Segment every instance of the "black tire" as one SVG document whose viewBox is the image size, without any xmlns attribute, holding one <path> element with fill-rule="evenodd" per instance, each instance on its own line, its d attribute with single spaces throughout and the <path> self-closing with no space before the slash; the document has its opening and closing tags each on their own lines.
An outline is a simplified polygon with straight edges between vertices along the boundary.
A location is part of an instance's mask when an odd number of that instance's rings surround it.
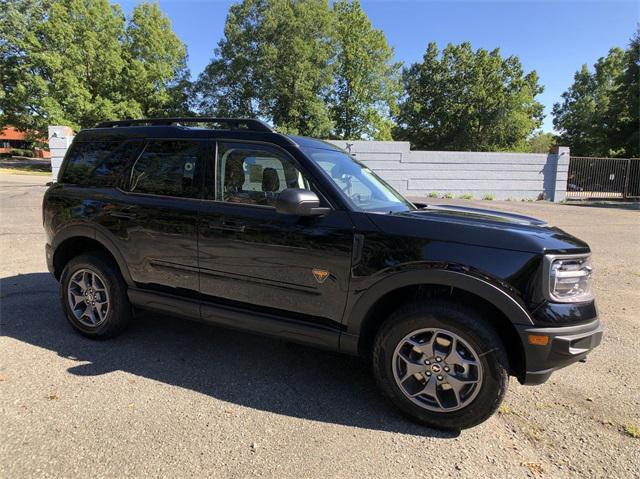
<svg viewBox="0 0 640 479">
<path fill-rule="evenodd" d="M 434 428 L 453 430 L 465 429 L 481 423 L 491 416 L 501 404 L 508 386 L 508 361 L 505 349 L 498 335 L 490 324 L 471 308 L 445 300 L 426 300 L 409 304 L 396 310 L 382 325 L 375 339 L 372 362 L 375 377 L 379 386 L 387 398 L 405 414 L 415 421 Z M 456 334 L 477 352 L 483 371 L 481 384 L 475 397 L 466 405 L 460 409 L 452 411 L 432 411 L 413 402 L 404 394 L 395 379 L 393 371 L 393 354 L 401 340 L 413 332 L 426 328 L 438 328 Z"/>
<path fill-rule="evenodd" d="M 96 339 L 105 339 L 113 337 L 122 332 L 130 322 L 132 318 L 132 309 L 128 299 L 126 286 L 118 267 L 111 258 L 99 252 L 77 255 L 67 263 L 62 273 L 60 281 L 60 298 L 63 310 L 67 319 L 76 331 L 89 338 Z M 102 278 L 109 297 L 109 307 L 104 320 L 96 327 L 86 325 L 77 319 L 69 302 L 67 293 L 69 284 L 75 273 L 83 269 L 94 271 Z"/>
</svg>

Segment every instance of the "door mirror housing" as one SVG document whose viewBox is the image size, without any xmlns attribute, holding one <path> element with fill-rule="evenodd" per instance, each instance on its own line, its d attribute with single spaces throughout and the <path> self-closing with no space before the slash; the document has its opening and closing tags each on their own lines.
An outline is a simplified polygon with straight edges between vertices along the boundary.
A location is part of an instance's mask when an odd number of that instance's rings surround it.
<svg viewBox="0 0 640 479">
<path fill-rule="evenodd" d="M 320 216 L 328 214 L 331 209 L 319 206 L 320 201 L 315 192 L 309 190 L 294 188 L 288 188 L 279 193 L 276 199 L 276 210 L 278 213 L 301 216 Z"/>
</svg>

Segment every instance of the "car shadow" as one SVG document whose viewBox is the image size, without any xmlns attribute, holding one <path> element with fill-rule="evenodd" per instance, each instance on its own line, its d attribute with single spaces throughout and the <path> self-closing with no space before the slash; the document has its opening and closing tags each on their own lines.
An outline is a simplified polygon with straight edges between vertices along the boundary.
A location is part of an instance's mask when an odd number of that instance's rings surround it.
<svg viewBox="0 0 640 479">
<path fill-rule="evenodd" d="M 139 314 L 124 334 L 107 341 L 89 340 L 75 333 L 64 317 L 59 303 L 57 283 L 49 273 L 30 273 L 0 279 L 0 334 L 56 353 L 60 356 L 83 363 L 68 369 L 68 373 L 88 379 L 118 370 L 195 391 L 230 403 L 293 417 L 357 427 L 422 436 L 445 438 L 455 437 L 460 433 L 431 429 L 411 422 L 384 401 L 366 364 L 357 358 L 195 322 L 148 313 Z"/>
</svg>

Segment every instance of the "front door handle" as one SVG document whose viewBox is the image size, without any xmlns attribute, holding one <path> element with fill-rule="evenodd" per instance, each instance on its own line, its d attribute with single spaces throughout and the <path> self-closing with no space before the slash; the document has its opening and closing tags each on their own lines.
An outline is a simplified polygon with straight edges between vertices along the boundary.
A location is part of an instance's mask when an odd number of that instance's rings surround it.
<svg viewBox="0 0 640 479">
<path fill-rule="evenodd" d="M 212 229 L 223 231 L 244 232 L 246 225 L 233 221 L 228 220 L 224 220 L 221 222 L 209 222 L 208 227 Z"/>
</svg>

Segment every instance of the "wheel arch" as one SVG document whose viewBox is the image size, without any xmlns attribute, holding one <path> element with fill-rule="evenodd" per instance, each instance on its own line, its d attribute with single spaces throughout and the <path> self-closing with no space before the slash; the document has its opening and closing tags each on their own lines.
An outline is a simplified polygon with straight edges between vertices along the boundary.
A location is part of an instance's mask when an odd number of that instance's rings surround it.
<svg viewBox="0 0 640 479">
<path fill-rule="evenodd" d="M 411 300 L 427 300 L 431 298 L 449 298 L 454 301 L 469 304 L 480 310 L 491 323 L 505 346 L 509 358 L 511 374 L 520 377 L 525 371 L 525 357 L 520 337 L 514 324 L 534 324 L 530 316 L 518 301 L 498 286 L 484 279 L 458 272 L 443 270 L 400 272 L 371 287 L 355 304 L 348 317 L 347 331 L 341 341 L 341 349 L 345 352 L 362 355 L 368 357 L 378 329 L 393 310 Z"/>
<path fill-rule="evenodd" d="M 68 261 L 72 258 L 81 254 L 93 251 L 100 251 L 115 262 L 123 278 L 128 285 L 134 285 L 123 257 L 111 240 L 103 234 L 90 228 L 76 227 L 71 227 L 58 236 L 53 249 L 53 273 L 56 279 L 60 279 L 63 270 Z"/>
</svg>

